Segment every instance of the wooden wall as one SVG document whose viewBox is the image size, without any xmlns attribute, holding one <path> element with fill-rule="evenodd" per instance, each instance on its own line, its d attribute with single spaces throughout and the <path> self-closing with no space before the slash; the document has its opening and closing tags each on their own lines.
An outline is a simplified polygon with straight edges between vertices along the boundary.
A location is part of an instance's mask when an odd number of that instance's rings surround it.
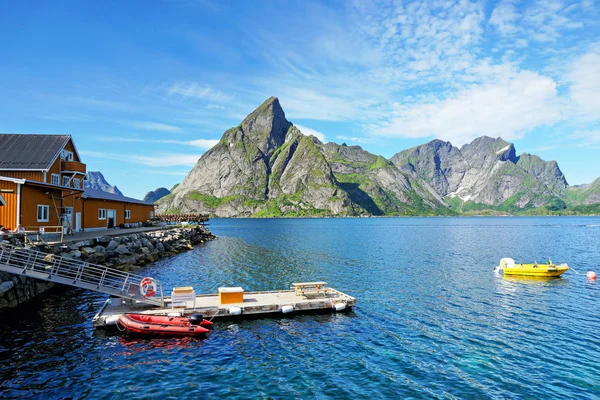
<svg viewBox="0 0 600 400">
<path fill-rule="evenodd" d="M 16 227 L 17 215 L 17 184 L 13 182 L 9 182 L 0 180 L 0 189 L 4 191 L 0 193 L 6 202 L 5 206 L 0 205 L 0 225 L 2 225 L 8 229 L 13 229 Z"/>
<path fill-rule="evenodd" d="M 40 182 L 43 182 L 43 172 L 39 171 L 0 171 L 0 175 L 13 178 L 24 179 Z M 47 180 L 50 180 L 49 176 Z"/>
<path fill-rule="evenodd" d="M 154 211 L 154 206 L 131 203 L 127 203 L 108 200 L 92 199 L 87 198 L 83 202 L 83 220 L 84 228 L 103 228 L 107 227 L 108 221 L 108 210 L 112 209 L 116 210 L 116 218 L 115 227 L 125 223 L 144 222 L 150 218 L 150 213 Z M 107 209 L 107 220 L 98 220 L 98 209 Z M 125 219 L 125 210 L 130 210 L 130 219 Z"/>
<path fill-rule="evenodd" d="M 56 226 L 60 225 L 60 220 L 59 216 L 61 212 L 62 203 L 61 199 L 61 191 L 59 190 L 42 187 L 33 186 L 25 184 L 21 189 L 21 223 L 26 229 L 43 226 Z M 37 205 L 45 205 L 49 206 L 49 222 L 38 222 L 37 217 Z M 55 199 L 53 203 L 52 196 Z"/>
<path fill-rule="evenodd" d="M 82 162 L 77 155 L 77 154 L 75 151 L 75 147 L 74 147 L 72 139 L 68 141 L 64 148 L 65 149 L 72 152 L 73 154 L 73 161 L 80 162 Z M 60 160 L 60 157 L 57 158 Z"/>
</svg>

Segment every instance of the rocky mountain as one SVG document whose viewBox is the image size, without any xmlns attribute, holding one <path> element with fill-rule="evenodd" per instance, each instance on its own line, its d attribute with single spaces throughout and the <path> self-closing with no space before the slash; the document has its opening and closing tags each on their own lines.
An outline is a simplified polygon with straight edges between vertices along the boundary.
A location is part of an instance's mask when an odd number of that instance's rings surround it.
<svg viewBox="0 0 600 400">
<path fill-rule="evenodd" d="M 334 215 L 432 214 L 436 214 L 438 209 L 445 210 L 443 200 L 431 189 L 400 171 L 389 161 L 358 148 L 321 143 L 315 136 L 305 136 L 286 118 L 277 98 L 271 97 L 253 112 L 238 126 L 226 131 L 218 144 L 204 154 L 179 186 L 169 195 L 158 202 L 160 212 L 208 212 L 213 215 L 227 217 L 235 216 Z"/>
<path fill-rule="evenodd" d="M 150 203 L 153 203 L 162 198 L 170 194 L 171 192 L 167 189 L 163 187 L 159 188 L 156 188 L 158 189 L 149 192 L 144 196 L 143 201 Z"/>
<path fill-rule="evenodd" d="M 86 177 L 86 181 L 84 181 L 84 188 L 90 188 L 103 191 L 110 193 L 117 194 L 123 196 L 119 189 L 115 186 L 110 185 L 105 179 L 101 172 L 97 171 L 88 171 Z"/>
<path fill-rule="evenodd" d="M 555 161 L 544 161 L 537 156 L 526 153 L 517 156 L 513 145 L 499 138 L 495 139 L 484 136 L 464 145 L 459 149 L 450 143 L 437 140 L 398 153 L 390 159 L 401 170 L 428 183 L 442 197 L 460 211 L 491 209 L 507 211 L 545 206 L 551 209 L 563 209 L 567 206 L 563 201 L 568 184 L 563 174 Z"/>
<path fill-rule="evenodd" d="M 570 188 L 556 162 L 543 160 L 537 156 L 526 153 L 517 156 L 514 145 L 499 138 L 481 137 L 459 148 L 439 139 L 398 153 L 389 160 L 366 151 L 360 147 L 325 143 L 313 136 L 306 136 L 288 120 L 277 98 L 271 97 L 243 120 L 241 124 L 226 131 L 219 142 L 202 156 L 183 181 L 157 202 L 160 212 L 174 213 L 203 212 L 222 217 L 415 215 L 449 215 L 465 213 L 499 213 L 503 214 L 593 212 L 587 205 L 600 201 L 600 179 L 590 185 Z"/>
<path fill-rule="evenodd" d="M 579 206 L 596 204 L 600 203 L 600 178 L 598 178 L 590 184 L 572 186 L 567 189 L 566 198 L 567 204 L 571 206 Z"/>
<path fill-rule="evenodd" d="M 425 182 L 415 179 L 410 175 L 399 170 L 393 163 L 381 156 L 375 155 L 364 150 L 359 146 L 338 145 L 332 142 L 319 146 L 331 168 L 338 183 L 349 195 L 352 201 L 360 206 L 372 215 L 417 214 L 435 214 L 444 213 L 446 205 L 443 199 Z"/>
</svg>

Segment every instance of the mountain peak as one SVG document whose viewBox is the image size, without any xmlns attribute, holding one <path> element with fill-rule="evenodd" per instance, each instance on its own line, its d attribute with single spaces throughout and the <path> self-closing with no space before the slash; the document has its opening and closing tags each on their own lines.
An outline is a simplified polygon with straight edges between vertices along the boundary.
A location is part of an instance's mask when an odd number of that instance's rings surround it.
<svg viewBox="0 0 600 400">
<path fill-rule="evenodd" d="M 272 96 L 264 102 L 244 119 L 240 126 L 241 130 L 252 142 L 254 142 L 265 155 L 270 155 L 273 151 L 284 143 L 286 134 L 292 124 L 287 119 L 277 97 Z"/>
<path fill-rule="evenodd" d="M 99 190 L 106 192 L 115 194 L 122 195 L 119 189 L 115 186 L 110 185 L 106 180 L 103 175 L 100 171 L 88 171 L 86 175 L 86 179 L 84 182 L 84 188 L 89 188 Z"/>
</svg>

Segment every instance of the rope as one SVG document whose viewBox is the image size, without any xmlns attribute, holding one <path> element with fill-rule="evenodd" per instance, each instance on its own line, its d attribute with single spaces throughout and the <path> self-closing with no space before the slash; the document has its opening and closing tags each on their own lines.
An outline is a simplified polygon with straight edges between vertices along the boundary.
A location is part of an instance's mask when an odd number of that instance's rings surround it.
<svg viewBox="0 0 600 400">
<path fill-rule="evenodd" d="M 122 330 L 119 326 L 120 324 L 120 321 L 117 321 L 116 325 L 118 330 L 122 332 L 126 330 L 126 328 L 124 325 Z"/>
<path fill-rule="evenodd" d="M 212 321 L 217 314 L 218 314 L 220 310 L 219 308 L 215 314 L 212 314 L 214 315 L 210 318 L 209 322 L 213 322 Z"/>
<path fill-rule="evenodd" d="M 572 270 L 574 270 L 572 271 L 579 275 L 580 273 L 575 270 L 574 268 L 570 267 L 568 267 Z"/>
</svg>

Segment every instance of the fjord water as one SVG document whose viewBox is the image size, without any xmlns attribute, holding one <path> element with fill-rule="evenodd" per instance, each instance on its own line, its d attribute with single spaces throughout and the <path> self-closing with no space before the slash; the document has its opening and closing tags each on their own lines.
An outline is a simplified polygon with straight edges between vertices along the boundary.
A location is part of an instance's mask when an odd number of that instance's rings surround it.
<svg viewBox="0 0 600 400">
<path fill-rule="evenodd" d="M 600 398 L 600 294 L 598 283 L 584 279 L 586 270 L 600 271 L 600 217 L 424 218 L 211 220 L 211 229 L 220 239 L 201 245 L 193 250 L 145 267 L 142 273 L 162 280 L 165 287 L 192 285 L 197 292 L 215 292 L 219 286 L 242 286 L 246 291 L 284 289 L 293 282 L 324 280 L 331 286 L 357 298 L 357 306 L 351 313 L 297 316 L 218 323 L 207 339 L 130 338 L 118 333 L 92 329 L 91 319 L 106 296 L 72 289 L 56 291 L 37 302 L 0 315 L 1 398 L 202 398 L 359 398 L 584 398 Z M 573 268 L 559 279 L 507 279 L 494 275 L 493 269 L 501 257 L 512 257 L 521 262 L 545 262 L 549 256 L 555 263 L 567 263 Z"/>
</svg>

